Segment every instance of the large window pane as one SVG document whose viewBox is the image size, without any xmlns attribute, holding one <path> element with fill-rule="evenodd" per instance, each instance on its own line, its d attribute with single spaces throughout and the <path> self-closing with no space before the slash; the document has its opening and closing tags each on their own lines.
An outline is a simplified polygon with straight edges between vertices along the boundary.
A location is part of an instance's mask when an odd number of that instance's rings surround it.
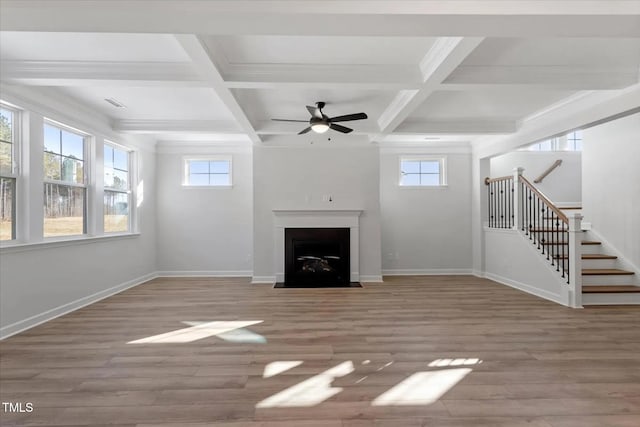
<svg viewBox="0 0 640 427">
<path fill-rule="evenodd" d="M 14 115 L 12 111 L 5 109 L 0 109 L 0 172 L 3 174 L 11 174 L 13 171 L 13 167 L 12 163 L 13 159 L 13 152 L 12 145 L 14 136 L 13 131 Z"/>
<path fill-rule="evenodd" d="M 60 129 L 48 124 L 44 124 L 44 150 L 54 153 L 61 154 L 61 144 L 60 140 L 61 136 L 61 131 Z"/>
<path fill-rule="evenodd" d="M 209 172 L 209 162 L 205 161 L 190 161 L 189 164 L 189 170 L 190 174 L 208 174 Z"/>
<path fill-rule="evenodd" d="M 78 235 L 85 233 L 84 219 L 85 205 L 85 189 L 81 187 L 74 187 L 58 184 L 45 183 L 44 188 L 44 237 Z"/>
<path fill-rule="evenodd" d="M 118 149 L 114 149 L 114 158 L 113 160 L 114 168 L 119 169 L 124 171 L 128 171 L 129 167 L 128 152 Z"/>
<path fill-rule="evenodd" d="M 439 161 L 421 161 L 421 173 L 425 174 L 426 173 L 434 173 L 438 175 L 440 166 Z"/>
<path fill-rule="evenodd" d="M 435 174 L 422 174 L 421 176 L 421 180 L 420 184 L 422 185 L 431 186 L 437 186 L 440 184 L 439 179 L 439 175 Z"/>
<path fill-rule="evenodd" d="M 129 229 L 129 195 L 125 193 L 104 190 L 104 231 L 108 233 L 113 232 L 127 232 Z"/>
<path fill-rule="evenodd" d="M 0 172 L 3 174 L 12 174 L 12 144 L 4 141 L 0 141 Z"/>
<path fill-rule="evenodd" d="M 44 175 L 45 179 L 54 180 L 61 180 L 61 156 L 46 152 L 44 154 Z"/>
<path fill-rule="evenodd" d="M 403 174 L 408 173 L 419 173 L 420 171 L 420 162 L 418 161 L 402 161 L 401 164 L 401 171 Z"/>
<path fill-rule="evenodd" d="M 213 174 L 211 175 L 210 176 L 210 184 L 213 185 L 222 185 L 220 186 L 228 185 L 230 184 L 229 179 L 229 175 L 227 174 Z"/>
<path fill-rule="evenodd" d="M 14 216 L 15 212 L 14 193 L 15 195 L 15 179 L 11 178 L 0 178 L 0 240 L 11 240 L 15 238 Z"/>
<path fill-rule="evenodd" d="M 189 181 L 189 185 L 200 186 L 205 186 L 209 185 L 209 175 L 207 174 L 190 174 Z"/>
<path fill-rule="evenodd" d="M 418 174 L 403 174 L 402 177 L 401 181 L 401 185 L 410 186 L 414 186 L 420 185 L 420 175 Z"/>
<path fill-rule="evenodd" d="M 61 133 L 62 146 L 62 150 L 61 154 L 65 156 L 81 160 L 84 159 L 84 138 L 83 136 L 66 131 L 63 130 Z"/>
<path fill-rule="evenodd" d="M 230 166 L 228 161 L 214 161 L 210 162 L 210 173 L 216 173 L 229 174 L 229 172 Z"/>
</svg>

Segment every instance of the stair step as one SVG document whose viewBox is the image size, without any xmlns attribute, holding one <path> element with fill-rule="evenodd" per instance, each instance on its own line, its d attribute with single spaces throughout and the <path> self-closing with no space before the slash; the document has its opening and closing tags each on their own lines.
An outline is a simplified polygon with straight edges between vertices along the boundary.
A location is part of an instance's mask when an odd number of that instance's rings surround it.
<svg viewBox="0 0 640 427">
<path fill-rule="evenodd" d="M 590 260 L 609 259 L 617 259 L 618 257 L 613 255 L 595 254 L 582 254 L 581 258 L 584 260 Z M 569 258 L 566 255 L 562 256 L 561 255 L 557 255 L 553 258 L 558 259 L 565 259 Z"/>
<path fill-rule="evenodd" d="M 633 271 L 629 271 L 618 269 L 582 269 L 582 275 L 632 275 L 636 274 Z"/>
<path fill-rule="evenodd" d="M 568 242 L 544 242 L 543 245 L 568 245 Z M 601 245 L 601 242 L 595 241 L 582 241 L 582 245 Z"/>
<path fill-rule="evenodd" d="M 586 285 L 582 287 L 582 293 L 633 293 L 640 292 L 640 287 L 631 285 L 613 285 L 609 286 L 605 285 Z"/>
</svg>

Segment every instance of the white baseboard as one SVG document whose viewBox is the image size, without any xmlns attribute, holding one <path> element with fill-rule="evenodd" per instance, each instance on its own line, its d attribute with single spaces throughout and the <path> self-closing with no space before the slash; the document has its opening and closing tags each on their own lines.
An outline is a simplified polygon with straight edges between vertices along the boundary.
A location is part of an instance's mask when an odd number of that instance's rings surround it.
<svg viewBox="0 0 640 427">
<path fill-rule="evenodd" d="M 486 272 L 483 276 L 486 278 L 522 291 L 541 298 L 566 306 L 568 306 L 567 302 L 563 296 L 559 294 L 555 294 L 523 283 L 491 273 Z"/>
<path fill-rule="evenodd" d="M 0 328 L 0 340 L 4 339 L 76 310 L 99 301 L 128 289 L 149 281 L 157 277 L 157 273 L 151 273 L 129 281 L 62 305 L 30 317 Z"/>
<path fill-rule="evenodd" d="M 486 276 L 484 271 L 478 270 L 473 269 L 471 272 L 472 275 L 481 278 L 485 278 Z"/>
<path fill-rule="evenodd" d="M 272 285 L 276 283 L 276 276 L 252 276 L 251 284 L 268 284 Z"/>
<path fill-rule="evenodd" d="M 187 270 L 183 271 L 157 271 L 157 277 L 252 277 L 252 271 L 196 271 Z"/>
<path fill-rule="evenodd" d="M 469 275 L 473 274 L 473 269 L 387 269 L 382 271 L 383 275 L 387 276 L 421 275 Z"/>
<path fill-rule="evenodd" d="M 360 275 L 360 282 L 375 283 L 382 283 L 383 279 L 382 275 Z"/>
</svg>

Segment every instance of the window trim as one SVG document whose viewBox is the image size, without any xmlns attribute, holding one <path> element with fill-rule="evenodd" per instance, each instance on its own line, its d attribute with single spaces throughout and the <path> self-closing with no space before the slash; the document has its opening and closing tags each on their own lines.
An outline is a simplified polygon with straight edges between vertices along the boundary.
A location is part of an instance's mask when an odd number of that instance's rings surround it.
<svg viewBox="0 0 640 427">
<path fill-rule="evenodd" d="M 398 159 L 397 187 L 405 189 L 443 189 L 448 187 L 447 174 L 447 156 L 421 155 L 401 155 Z M 439 185 L 402 185 L 402 161 L 439 161 Z"/>
<path fill-rule="evenodd" d="M 233 187 L 233 156 L 230 154 L 225 154 L 223 155 L 194 155 L 184 156 L 182 160 L 182 184 L 183 188 L 192 189 L 229 189 Z M 190 161 L 229 161 L 229 184 L 219 185 L 194 185 L 189 183 L 189 168 L 188 166 Z"/>
</svg>

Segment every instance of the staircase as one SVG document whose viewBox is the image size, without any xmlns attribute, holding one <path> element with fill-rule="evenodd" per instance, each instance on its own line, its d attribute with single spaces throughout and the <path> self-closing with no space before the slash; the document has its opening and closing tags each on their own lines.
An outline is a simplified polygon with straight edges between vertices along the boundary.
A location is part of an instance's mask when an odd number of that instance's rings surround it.
<svg viewBox="0 0 640 427">
<path fill-rule="evenodd" d="M 581 246 L 582 252 L 581 256 L 582 266 L 582 302 L 583 306 L 600 305 L 631 305 L 640 304 L 640 286 L 638 286 L 634 272 L 620 268 L 618 256 L 611 254 L 603 253 L 602 243 L 591 236 L 589 230 L 583 230 L 584 235 Z M 580 212 L 581 207 L 568 207 L 559 209 L 568 216 Z M 562 237 L 557 241 L 545 242 L 546 245 L 568 245 L 567 239 Z M 544 228 L 531 229 L 539 238 L 543 239 Z M 567 256 L 557 255 L 555 259 L 563 259 Z"/>
<path fill-rule="evenodd" d="M 488 228 L 515 229 L 520 230 L 524 237 L 531 242 L 556 271 L 569 288 L 567 305 L 573 307 L 600 305 L 640 305 L 640 283 L 634 272 L 622 268 L 620 260 L 609 250 L 603 250 L 603 246 L 593 232 L 582 228 L 580 215 L 581 207 L 558 207 L 522 176 L 522 168 L 516 168 L 513 176 L 484 179 L 488 189 Z"/>
</svg>

